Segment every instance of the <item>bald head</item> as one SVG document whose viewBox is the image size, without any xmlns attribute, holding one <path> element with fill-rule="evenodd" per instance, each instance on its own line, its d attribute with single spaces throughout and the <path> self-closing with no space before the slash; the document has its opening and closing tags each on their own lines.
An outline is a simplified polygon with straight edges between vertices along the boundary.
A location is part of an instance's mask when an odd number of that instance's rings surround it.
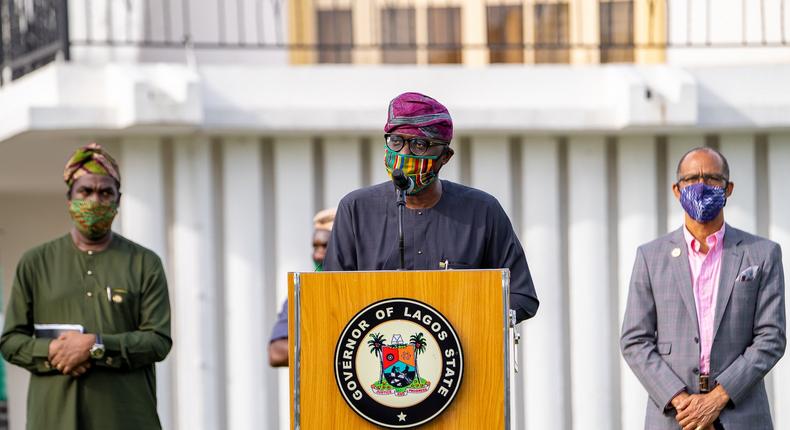
<svg viewBox="0 0 790 430">
<path fill-rule="evenodd" d="M 710 147 L 695 147 L 687 152 L 681 157 L 677 166 L 676 175 L 676 180 L 679 180 L 687 175 L 687 171 L 698 170 L 698 164 L 707 162 L 707 164 L 716 163 L 718 172 L 722 176 L 729 181 L 730 174 L 728 160 L 717 150 Z M 714 158 L 719 160 L 710 160 Z"/>
</svg>

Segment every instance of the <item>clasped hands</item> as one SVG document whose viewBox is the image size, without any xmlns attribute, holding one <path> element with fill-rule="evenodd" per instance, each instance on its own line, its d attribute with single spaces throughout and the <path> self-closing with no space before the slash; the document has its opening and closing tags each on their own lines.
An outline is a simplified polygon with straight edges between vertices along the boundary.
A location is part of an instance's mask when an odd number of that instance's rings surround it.
<svg viewBox="0 0 790 430">
<path fill-rule="evenodd" d="M 78 377 L 86 373 L 91 366 L 90 355 L 90 349 L 96 343 L 96 338 L 94 334 L 85 334 L 77 332 L 65 332 L 56 339 L 52 340 L 49 345 L 48 358 L 51 365 L 63 374 Z"/>
<path fill-rule="evenodd" d="M 729 401 L 729 397 L 723 387 L 719 385 L 707 394 L 689 394 L 685 391 L 680 393 L 672 399 L 671 403 L 677 412 L 676 417 L 677 422 L 683 430 L 713 430 L 713 422 L 718 418 L 720 413 Z"/>
</svg>

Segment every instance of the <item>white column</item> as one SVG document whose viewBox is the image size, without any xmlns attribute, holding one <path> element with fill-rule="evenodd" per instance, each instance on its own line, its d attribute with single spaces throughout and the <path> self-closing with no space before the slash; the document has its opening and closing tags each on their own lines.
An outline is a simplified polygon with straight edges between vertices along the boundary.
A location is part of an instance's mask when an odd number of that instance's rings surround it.
<svg viewBox="0 0 790 430">
<path fill-rule="evenodd" d="M 661 187 L 657 182 L 656 159 L 656 147 L 653 136 L 621 137 L 618 146 L 617 184 L 618 202 L 618 233 L 619 303 L 618 322 L 623 320 L 632 269 L 635 260 L 636 250 L 639 246 L 656 238 L 658 226 L 657 196 Z M 647 393 L 620 354 L 621 428 L 626 429 L 640 427 L 644 420 L 644 412 L 647 399 Z M 616 341 L 619 342 L 619 332 Z"/>
<path fill-rule="evenodd" d="M 121 234 L 153 251 L 159 256 L 166 271 L 168 271 L 167 234 L 167 223 L 165 209 L 164 167 L 162 155 L 162 146 L 157 137 L 125 138 L 121 144 L 121 152 L 122 198 L 120 210 L 125 214 L 121 219 Z M 172 365 L 176 351 L 172 351 L 164 361 L 156 364 L 157 407 L 160 420 L 164 429 L 175 429 L 173 394 L 173 372 Z M 173 292 L 172 276 L 167 272 L 172 303 Z"/>
<path fill-rule="evenodd" d="M 439 174 L 440 178 L 448 180 L 457 183 L 461 183 L 461 170 L 462 160 L 465 155 L 460 150 L 460 137 L 455 137 L 449 147 L 454 150 L 454 154 L 448 163 L 444 166 L 442 168 Z"/>
<path fill-rule="evenodd" d="M 720 139 L 720 150 L 727 159 L 730 166 L 730 178 L 735 184 L 734 192 L 727 202 L 725 209 L 725 218 L 728 223 L 737 228 L 756 235 L 757 229 L 756 209 L 757 201 L 757 195 L 755 153 L 754 135 L 739 134 L 737 135 L 722 135 Z"/>
<path fill-rule="evenodd" d="M 359 137 L 343 136 L 339 137 L 334 136 L 325 138 L 323 155 L 325 162 L 323 183 L 324 203 L 325 207 L 336 207 L 340 200 L 348 193 L 362 186 L 362 165 Z M 383 170 L 383 161 L 380 166 Z M 315 190 L 319 192 L 323 190 Z"/>
<path fill-rule="evenodd" d="M 242 429 L 275 428 L 277 420 L 276 379 L 266 381 L 267 353 L 267 333 L 263 331 L 276 317 L 275 307 L 265 303 L 265 291 L 273 286 L 266 285 L 263 274 L 264 246 L 263 176 L 260 143 L 253 138 L 226 139 L 223 146 L 223 198 L 224 247 L 225 315 L 225 350 L 229 352 L 226 362 L 226 386 L 228 411 L 227 428 Z"/>
<path fill-rule="evenodd" d="M 659 184 L 659 190 L 664 187 L 667 197 L 667 218 L 666 223 L 667 231 L 674 231 L 683 225 L 684 221 L 684 212 L 679 202 L 675 197 L 672 190 L 672 184 L 677 181 L 677 167 L 681 157 L 689 150 L 695 147 L 704 146 L 704 138 L 700 135 L 682 135 L 678 136 L 670 136 L 668 140 L 667 157 L 666 164 L 667 170 L 666 174 L 667 180 L 667 184 Z"/>
<path fill-rule="evenodd" d="M 570 283 L 569 306 L 571 343 L 572 421 L 577 429 L 613 429 L 619 417 L 613 416 L 613 404 L 619 400 L 612 397 L 614 378 L 613 371 L 616 349 L 616 339 L 611 326 L 611 314 L 615 311 L 610 294 L 612 282 L 609 270 L 607 220 L 607 203 L 606 150 L 603 137 L 579 137 L 570 139 L 568 151 L 569 223 L 569 253 Z"/>
<path fill-rule="evenodd" d="M 471 147 L 471 185 L 496 197 L 508 215 L 512 217 L 512 175 L 510 161 L 509 141 L 505 135 L 473 136 Z"/>
<path fill-rule="evenodd" d="M 205 138 L 179 138 L 174 144 L 174 206 L 173 257 L 174 277 L 176 358 L 178 407 L 177 417 L 179 428 L 194 430 L 222 428 L 221 411 L 218 353 L 225 345 L 219 341 L 217 312 L 216 308 L 217 274 L 216 262 L 220 256 L 216 255 L 216 218 L 215 213 L 216 201 L 213 181 L 213 162 L 210 142 Z"/>
<path fill-rule="evenodd" d="M 313 201 L 313 170 L 302 166 L 313 166 L 312 146 L 310 137 L 282 137 L 276 139 L 273 150 L 275 177 L 276 257 L 277 275 L 277 309 L 287 295 L 287 273 L 295 271 L 312 271 L 312 218 L 314 214 Z M 289 422 L 288 400 L 290 396 L 288 373 L 287 369 L 282 369 L 278 371 L 279 383 L 279 397 L 284 404 L 280 407 L 280 429 L 288 428 Z M 297 175 L 295 169 L 299 169 Z"/>
<path fill-rule="evenodd" d="M 524 387 L 524 398 L 523 405 L 527 430 L 553 429 L 563 430 L 569 427 L 570 409 L 568 388 L 569 378 L 565 364 L 569 355 L 566 348 L 568 311 L 564 289 L 561 239 L 560 206 L 560 189 L 558 145 L 554 138 L 528 138 L 522 148 L 522 169 L 524 173 L 522 195 L 523 208 L 522 241 L 541 305 L 537 317 L 519 326 L 524 340 L 521 347 L 524 359 L 520 365 L 520 382 Z"/>
<path fill-rule="evenodd" d="M 785 275 L 786 296 L 785 301 L 786 315 L 790 316 L 790 302 L 787 298 L 787 283 L 790 278 L 788 274 L 790 270 L 790 215 L 790 193 L 786 187 L 788 167 L 790 163 L 790 135 L 786 134 L 769 136 L 768 159 L 769 185 L 769 214 L 770 220 L 769 237 L 782 246 Z M 790 387 L 787 383 L 790 379 L 790 361 L 785 353 L 785 356 L 772 371 L 774 381 L 781 382 L 773 385 L 773 402 L 770 406 L 774 416 L 775 428 L 780 429 L 790 428 Z"/>
</svg>

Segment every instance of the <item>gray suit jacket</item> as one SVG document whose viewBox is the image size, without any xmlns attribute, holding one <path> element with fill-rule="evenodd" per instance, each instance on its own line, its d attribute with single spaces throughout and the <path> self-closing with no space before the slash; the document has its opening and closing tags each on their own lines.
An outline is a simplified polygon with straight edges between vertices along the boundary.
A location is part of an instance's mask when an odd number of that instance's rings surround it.
<svg viewBox="0 0 790 430">
<path fill-rule="evenodd" d="M 785 352 L 785 327 L 784 280 L 781 251 L 778 244 L 726 225 L 720 279 L 714 321 L 714 334 L 710 362 L 710 376 L 727 391 L 732 400 L 719 416 L 725 429 L 772 429 L 772 423 L 763 378 Z M 638 248 L 631 279 L 621 336 L 621 351 L 626 361 L 649 394 L 645 425 L 645 429 L 678 429 L 670 399 L 683 390 L 698 394 L 700 344 L 695 302 L 686 245 L 682 228 Z M 679 255 L 671 255 L 677 247 Z"/>
</svg>

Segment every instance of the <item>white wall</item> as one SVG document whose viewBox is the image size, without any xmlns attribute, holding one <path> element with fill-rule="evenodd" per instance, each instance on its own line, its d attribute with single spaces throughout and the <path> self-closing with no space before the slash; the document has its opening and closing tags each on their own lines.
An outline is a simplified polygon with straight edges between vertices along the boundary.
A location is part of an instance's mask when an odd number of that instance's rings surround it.
<svg viewBox="0 0 790 430">
<path fill-rule="evenodd" d="M 286 428 L 288 417 L 287 373 L 267 368 L 264 347 L 277 310 L 286 294 L 285 273 L 309 269 L 311 218 L 319 202 L 334 203 L 339 196 L 361 185 L 364 170 L 375 181 L 383 172 L 381 144 L 369 143 L 369 159 L 363 159 L 363 136 L 336 139 L 318 133 L 307 135 L 228 136 L 169 139 L 163 136 L 123 138 L 120 143 L 129 183 L 127 213 L 121 208 L 123 231 L 141 236 L 152 225 L 148 213 L 165 212 L 155 223 L 169 235 L 148 238 L 173 260 L 169 277 L 175 313 L 171 376 L 160 374 L 169 392 L 160 394 L 169 409 L 162 412 L 173 428 L 267 428 Z M 517 378 L 519 428 L 542 429 L 549 425 L 564 429 L 626 429 L 640 419 L 647 396 L 620 358 L 617 348 L 622 309 L 635 247 L 680 224 L 667 221 L 678 205 L 668 192 L 677 159 L 688 146 L 705 142 L 698 135 L 672 134 L 659 140 L 655 134 L 563 136 L 498 134 L 459 135 L 454 175 L 499 196 L 520 233 L 542 305 L 536 318 L 522 325 L 522 375 Z M 780 163 L 790 151 L 790 133 L 769 133 L 765 138 L 769 145 L 755 143 L 755 133 L 717 134 L 724 155 L 729 156 L 736 188 L 727 216 L 735 225 L 763 232 L 790 248 L 779 208 L 785 206 Z M 37 192 L 24 199 L 8 193 L 0 193 L 0 258 L 7 285 L 22 250 L 65 231 L 68 225 L 60 194 Z M 9 388 L 14 429 L 20 429 L 24 408 L 24 387 L 13 382 Z M 259 339 L 259 345 L 241 350 L 209 328 L 243 332 L 245 338 Z M 790 398 L 779 383 L 771 389 L 772 409 L 780 415 L 790 407 Z M 156 189 L 156 199 L 179 196 L 162 206 L 144 198 L 145 183 Z M 267 409 L 254 410 L 251 404 L 223 401 L 218 397 L 259 399 Z M 326 155 L 326 147 L 350 151 L 351 164 Z M 158 167 L 161 176 L 145 177 L 141 161 Z M 11 367 L 10 381 L 23 381 L 25 373 Z M 757 185 L 767 181 L 771 194 L 758 194 Z M 766 204 L 773 209 L 769 218 L 758 214 Z M 204 327 L 200 342 L 190 326 Z M 765 173 L 763 166 L 769 147 L 772 158 Z M 346 180 L 328 180 L 343 169 Z M 311 169 L 319 159 L 326 165 L 315 172 Z M 204 404 L 197 416 L 194 403 Z M 241 365 L 250 379 L 242 380 Z"/>
<path fill-rule="evenodd" d="M 618 329 L 634 246 L 680 225 L 682 213 L 669 190 L 677 160 L 688 148 L 715 140 L 730 159 L 736 191 L 726 216 L 737 225 L 761 232 L 789 247 L 782 170 L 790 143 L 790 65 L 699 68 L 616 66 L 609 67 L 463 68 L 370 67 L 269 68 L 247 65 L 184 66 L 179 64 L 104 66 L 54 64 L 1 88 L 0 102 L 0 222 L 8 219 L 0 250 L 3 273 L 8 280 L 22 251 L 67 229 L 60 176 L 66 158 L 76 145 L 97 139 L 120 157 L 129 182 L 129 208 L 121 207 L 119 227 L 165 255 L 173 301 L 175 346 L 163 378 L 163 418 L 174 428 L 286 428 L 288 421 L 287 372 L 268 369 L 263 351 L 277 310 L 286 294 L 285 273 L 310 269 L 311 216 L 356 187 L 385 180 L 382 134 L 387 102 L 401 91 L 418 90 L 434 96 L 448 106 L 456 123 L 455 156 L 445 168 L 446 177 L 482 188 L 498 197 L 508 212 L 527 250 L 539 297 L 546 299 L 536 319 L 525 324 L 521 356 L 524 370 L 516 388 L 520 425 L 542 430 L 547 424 L 564 429 L 627 429 L 647 398 L 624 366 L 617 351 Z M 238 329 L 259 344 L 245 349 L 244 366 L 255 366 L 248 381 L 242 381 L 228 333 Z M 778 423 L 787 421 L 790 397 L 780 383 L 770 387 Z M 15 430 L 23 426 L 24 387 L 16 384 L 9 388 Z M 266 410 L 253 410 L 251 403 L 228 405 L 233 398 L 258 399 Z M 595 360 L 585 360 L 580 354 L 596 346 Z M 19 205 L 17 193 L 27 193 L 33 200 Z M 594 408 L 584 401 L 584 394 L 597 396 Z M 658 97 L 641 97 L 649 86 Z M 547 364 L 556 375 L 539 374 Z M 251 300 L 232 296 L 241 289 Z M 788 373 L 783 362 L 776 374 Z M 593 302 L 601 315 L 588 309 Z"/>
<path fill-rule="evenodd" d="M 470 68 L 439 66 L 429 68 L 384 66 L 270 67 L 238 64 L 193 66 L 174 64 L 153 64 L 92 66 L 84 63 L 55 63 L 4 86 L 0 94 L 0 140 L 31 131 L 86 130 L 117 132 L 187 134 L 197 131 L 219 134 L 237 133 L 257 135 L 319 132 L 336 136 L 380 135 L 386 116 L 386 103 L 404 90 L 427 92 L 448 106 L 454 119 L 456 132 L 480 135 L 505 132 L 546 133 L 641 131 L 657 132 L 719 129 L 790 128 L 790 64 L 705 67 L 641 66 L 567 66 Z"/>
</svg>

